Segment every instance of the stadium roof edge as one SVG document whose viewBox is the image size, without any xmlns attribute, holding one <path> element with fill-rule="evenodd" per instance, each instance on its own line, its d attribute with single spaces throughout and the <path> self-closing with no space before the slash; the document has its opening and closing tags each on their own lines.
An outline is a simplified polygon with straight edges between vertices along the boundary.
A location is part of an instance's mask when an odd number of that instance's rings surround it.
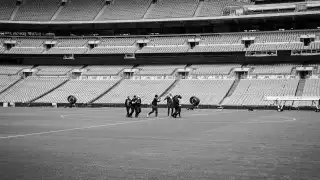
<svg viewBox="0 0 320 180">
<path fill-rule="evenodd" d="M 282 17 L 292 17 L 296 16 L 313 15 L 320 15 L 320 11 L 313 11 L 311 12 L 292 12 L 288 13 L 266 14 L 249 15 L 235 16 L 230 16 L 208 17 L 201 17 L 187 18 L 183 18 L 151 19 L 129 20 L 119 20 L 97 21 L 14 21 L 2 20 L 1 19 L 0 24 L 24 24 L 45 25 L 61 25 L 68 24 L 68 25 L 72 24 L 76 25 L 81 24 L 110 24 L 131 23 L 129 24 L 135 23 L 166 22 L 170 22 L 181 21 L 179 22 L 188 21 L 212 21 L 231 20 L 262 19 Z"/>
</svg>

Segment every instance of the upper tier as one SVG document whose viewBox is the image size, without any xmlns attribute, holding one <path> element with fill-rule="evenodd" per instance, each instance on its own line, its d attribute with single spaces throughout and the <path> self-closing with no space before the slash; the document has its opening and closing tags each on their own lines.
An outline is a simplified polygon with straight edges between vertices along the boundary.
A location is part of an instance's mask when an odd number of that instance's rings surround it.
<svg viewBox="0 0 320 180">
<path fill-rule="evenodd" d="M 1 5 L 0 10 L 0 20 L 7 21 L 39 21 L 46 22 L 50 21 L 55 22 L 78 21 L 94 21 L 99 22 L 103 21 L 124 20 L 140 20 L 180 18 L 213 17 L 225 16 L 225 15 L 234 17 L 238 16 L 262 14 L 287 13 L 285 12 L 298 13 L 302 13 L 308 11 L 318 11 L 320 7 L 320 1 L 311 1 L 292 3 L 273 4 L 261 5 L 255 5 L 249 0 L 206 0 L 202 1 L 196 0 L 159 0 L 155 3 L 151 0 L 112 0 L 110 4 L 105 3 L 105 0 L 70 0 L 64 4 L 59 0 L 23 0 L 19 6 L 14 0 L 0 0 Z"/>
<path fill-rule="evenodd" d="M 271 51 L 296 50 L 320 50 L 320 30 L 305 30 L 301 31 L 282 31 L 260 32 L 228 33 L 196 35 L 153 36 L 131 36 L 109 37 L 56 37 L 52 38 L 46 37 L 0 37 L 0 54 L 126 54 L 173 53 L 188 53 L 211 52 L 243 52 L 264 51 L 273 50 Z M 303 43 L 301 37 L 312 37 L 312 40 L 309 44 Z M 246 45 L 244 39 L 253 39 L 251 44 Z M 189 41 L 197 41 L 198 43 L 193 46 Z M 48 44 L 52 43 L 54 47 L 49 47 Z M 144 41 L 144 45 L 138 44 Z"/>
</svg>

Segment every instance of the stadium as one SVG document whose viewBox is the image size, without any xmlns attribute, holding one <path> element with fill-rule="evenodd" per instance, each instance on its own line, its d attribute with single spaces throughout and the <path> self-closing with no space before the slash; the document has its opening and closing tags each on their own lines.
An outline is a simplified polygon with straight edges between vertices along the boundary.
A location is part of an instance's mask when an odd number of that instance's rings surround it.
<svg viewBox="0 0 320 180">
<path fill-rule="evenodd" d="M 256 179 L 281 180 L 302 179 L 315 180 L 320 178 L 320 161 L 319 122 L 318 115 L 320 99 L 320 1 L 314 0 L 98 0 L 0 0 L 0 174 L 1 180 L 23 179 L 99 179 L 103 180 L 124 179 L 144 179 L 149 180 L 172 179 L 176 180 L 225 179 Z M 167 103 L 162 100 L 170 94 L 181 95 L 182 118 L 167 117 Z M 125 113 L 125 99 L 137 94 L 141 99 L 142 112 L 138 118 L 126 118 Z M 150 110 L 150 103 L 156 94 L 160 96 L 159 117 L 145 116 Z M 195 110 L 189 112 L 191 97 L 200 98 L 200 104 Z M 70 103 L 69 95 L 76 97 L 75 108 L 64 108 Z"/>
</svg>

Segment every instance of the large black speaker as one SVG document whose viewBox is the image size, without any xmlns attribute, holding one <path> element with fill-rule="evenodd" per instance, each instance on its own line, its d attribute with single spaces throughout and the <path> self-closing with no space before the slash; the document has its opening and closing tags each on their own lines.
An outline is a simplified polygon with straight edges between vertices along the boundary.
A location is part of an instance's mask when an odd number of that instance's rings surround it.
<svg viewBox="0 0 320 180">
<path fill-rule="evenodd" d="M 77 98 L 75 96 L 71 95 L 70 96 L 69 95 L 67 99 L 70 104 L 75 104 L 77 102 Z"/>
<path fill-rule="evenodd" d="M 200 99 L 195 96 L 192 96 L 189 101 L 190 101 L 190 103 L 194 106 L 198 106 L 200 103 Z"/>
</svg>

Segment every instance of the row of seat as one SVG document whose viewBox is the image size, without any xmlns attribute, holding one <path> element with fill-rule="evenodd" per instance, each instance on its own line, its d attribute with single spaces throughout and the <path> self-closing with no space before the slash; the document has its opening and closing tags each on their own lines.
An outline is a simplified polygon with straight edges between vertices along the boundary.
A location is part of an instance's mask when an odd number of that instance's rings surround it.
<svg viewBox="0 0 320 180">
<path fill-rule="evenodd" d="M 184 36 L 178 36 L 163 36 L 137 37 L 133 36 L 125 37 L 101 37 L 95 38 L 91 37 L 67 38 L 59 38 L 51 39 L 47 38 L 29 37 L 0 37 L 0 44 L 4 44 L 5 41 L 10 40 L 16 41 L 15 47 L 42 47 L 46 41 L 57 41 L 55 45 L 57 47 L 86 47 L 90 41 L 96 41 L 99 47 L 122 46 L 132 46 L 140 40 L 147 40 L 147 46 L 156 46 L 179 45 L 186 45 L 188 40 L 196 38 L 194 35 Z M 303 35 L 315 35 L 315 40 L 316 42 L 320 41 L 320 30 L 308 30 L 304 31 L 287 31 L 265 32 L 228 33 L 220 34 L 206 35 L 202 35 L 198 37 L 200 40 L 199 45 L 210 45 L 233 44 L 241 44 L 242 39 L 247 37 L 254 38 L 254 43 L 259 44 L 269 44 L 278 43 L 283 44 L 296 43 L 300 43 L 300 37 Z"/>
<path fill-rule="evenodd" d="M 121 20 L 148 19 L 171 18 L 211 17 L 223 15 L 225 10 L 231 7 L 230 9 L 236 9 L 234 8 L 245 9 L 245 14 L 270 13 L 275 13 L 294 12 L 297 6 L 293 3 L 291 8 L 280 8 L 285 5 L 274 6 L 274 8 L 270 10 L 250 10 L 249 5 L 253 5 L 253 1 L 237 0 L 206 0 L 202 1 L 196 0 L 159 0 L 155 3 L 152 3 L 152 0 L 133 0 L 129 1 L 125 0 L 113 0 L 110 5 L 105 5 L 105 0 L 92 0 L 88 1 L 84 0 L 70 0 L 63 6 L 60 5 L 62 1 L 58 0 L 30 0 L 22 2 L 13 20 L 20 21 L 90 21 Z M 1 20 L 9 20 L 16 6 L 16 1 L 6 0 L 0 0 L 2 6 L 0 10 Z M 315 10 L 319 9 L 318 6 L 306 6 L 306 9 L 301 9 L 301 11 Z"/>
<path fill-rule="evenodd" d="M 63 54 L 61 55 L 70 54 L 134 54 L 132 53 L 138 54 L 161 53 L 181 53 L 214 52 L 239 52 L 264 51 L 293 50 L 297 51 L 310 50 L 320 50 L 320 43 L 312 43 L 311 46 L 304 46 L 303 43 L 277 44 L 252 44 L 249 48 L 245 48 L 244 44 L 220 45 L 210 45 L 206 46 L 200 45 L 193 48 L 187 45 L 177 46 L 146 46 L 141 49 L 135 46 L 104 47 L 97 47 L 92 49 L 85 47 L 55 47 L 48 50 L 44 48 L 36 47 L 14 47 L 7 51 L 4 47 L 0 47 L 0 54 Z"/>
<path fill-rule="evenodd" d="M 189 66 L 183 65 L 143 65 L 135 67 L 133 68 L 139 70 L 135 72 L 135 75 L 172 75 L 178 69 L 183 69 L 187 67 L 190 70 L 190 75 L 232 75 L 234 68 L 250 68 L 249 75 L 286 75 L 295 74 L 295 67 L 300 67 L 303 65 L 295 64 L 250 64 L 246 65 L 236 64 L 210 64 L 206 65 L 202 64 L 200 65 L 194 64 Z M 37 70 L 36 75 L 48 76 L 61 75 L 65 75 L 70 72 L 74 69 L 83 69 L 82 76 L 93 76 L 114 75 L 118 75 L 125 69 L 130 69 L 134 66 L 126 65 L 115 65 L 97 66 L 95 65 L 83 67 L 84 66 L 64 66 L 61 65 L 57 66 L 38 66 L 33 68 Z M 33 66 L 25 65 L 0 65 L 0 75 L 15 75 L 19 72 L 24 69 L 31 69 Z M 313 74 L 320 74 L 320 69 L 318 64 L 304 65 L 314 68 Z"/>
<path fill-rule="evenodd" d="M 234 80 L 180 80 L 173 86 L 174 80 L 131 80 L 127 79 L 123 80 L 119 84 L 109 91 L 108 90 L 116 84 L 119 80 L 70 80 L 61 85 L 66 79 L 61 78 L 49 78 L 29 77 L 21 81 L 0 95 L 0 102 L 27 102 L 41 96 L 54 88 L 55 90 L 35 101 L 41 103 L 67 103 L 67 97 L 71 94 L 75 95 L 80 103 L 87 103 L 102 95 L 95 103 L 124 103 L 125 96 L 139 95 L 142 99 L 142 104 L 149 104 L 155 94 L 161 95 L 168 88 L 172 85 L 171 94 L 181 94 L 183 98 L 183 104 L 189 104 L 189 97 L 196 96 L 200 98 L 203 105 L 219 105 L 222 101 L 222 105 L 235 105 L 239 106 L 246 105 L 269 105 L 273 102 L 264 101 L 264 96 L 294 96 L 298 85 L 299 79 L 269 79 L 241 80 L 232 95 L 225 98 L 230 88 L 232 87 Z M 320 96 L 320 79 L 307 79 L 303 93 L 303 96 Z M 306 106 L 311 106 L 311 102 L 297 102 L 287 101 L 285 105 Z M 0 83 L 1 87 L 5 87 L 17 78 L 7 79 L 0 76 Z M 62 86 L 57 88 L 58 84 Z M 162 101 L 161 104 L 166 103 Z"/>
<path fill-rule="evenodd" d="M 3 102 L 28 102 L 51 90 L 67 80 L 66 78 L 53 78 L 33 77 L 28 77 L 25 79 L 20 81 L 9 89 L 0 95 L 0 101 Z"/>
<path fill-rule="evenodd" d="M 249 80 L 245 79 L 240 81 L 237 87 L 231 96 L 226 98 L 223 102 L 223 105 L 271 105 L 270 101 L 264 101 L 265 96 L 295 96 L 295 94 L 299 81 L 298 79 L 279 79 L 257 80 Z M 285 105 L 292 105 L 292 100 L 291 102 L 287 101 Z"/>
</svg>

